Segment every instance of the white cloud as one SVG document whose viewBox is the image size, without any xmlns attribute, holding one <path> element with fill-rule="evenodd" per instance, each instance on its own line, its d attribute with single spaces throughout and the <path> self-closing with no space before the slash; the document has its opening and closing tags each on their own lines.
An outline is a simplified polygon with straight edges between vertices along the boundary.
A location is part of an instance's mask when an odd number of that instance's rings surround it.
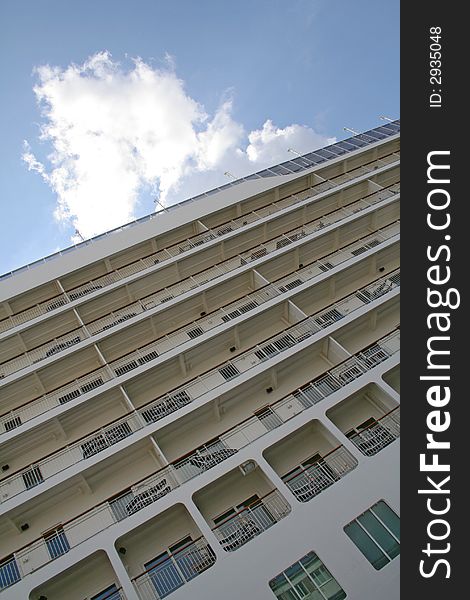
<svg viewBox="0 0 470 600">
<path fill-rule="evenodd" d="M 170 203 L 226 182 L 225 171 L 229 171 L 238 177 L 291 158 L 286 149 L 291 146 L 298 152 L 306 152 L 331 141 L 305 126 L 294 124 L 283 129 L 277 128 L 268 119 L 260 129 L 246 133 L 242 124 L 232 119 L 232 99 L 225 100 L 213 116 L 207 114 L 202 106 L 187 94 L 183 82 L 176 76 L 174 58 L 166 54 L 163 69 L 153 68 L 141 59 L 134 59 L 130 68 L 124 68 L 105 51 L 92 56 L 81 65 L 72 64 L 65 68 L 43 66 L 36 70 L 38 81 L 34 91 L 41 109 L 42 120 L 40 140 L 53 150 L 42 163 L 38 160 L 26 141 L 22 157 L 28 168 L 39 173 L 57 195 L 56 219 L 61 222 L 69 223 L 86 238 L 134 219 L 142 190 L 151 190 L 163 202 Z"/>
<path fill-rule="evenodd" d="M 335 142 L 335 138 L 326 138 L 318 134 L 309 127 L 296 124 L 290 125 L 283 129 L 277 128 L 274 126 L 271 120 L 267 120 L 264 124 L 261 130 L 252 131 L 248 136 L 249 144 L 246 151 L 248 157 L 252 162 L 273 164 L 283 162 L 286 158 L 288 149 L 292 148 L 297 152 L 302 154 L 326 144 Z"/>
</svg>

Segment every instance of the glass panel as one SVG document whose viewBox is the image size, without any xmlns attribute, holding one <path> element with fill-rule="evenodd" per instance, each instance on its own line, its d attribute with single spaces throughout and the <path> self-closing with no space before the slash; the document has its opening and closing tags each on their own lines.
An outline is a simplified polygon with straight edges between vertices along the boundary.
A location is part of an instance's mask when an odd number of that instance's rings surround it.
<svg viewBox="0 0 470 600">
<path fill-rule="evenodd" d="M 346 594 L 335 579 L 332 579 L 323 586 L 322 585 L 321 591 L 328 600 L 341 600 L 346 598 Z"/>
<path fill-rule="evenodd" d="M 276 597 L 280 600 L 298 600 L 298 596 L 292 589 L 289 583 L 284 576 L 281 574 L 269 582 L 270 587 Z"/>
<path fill-rule="evenodd" d="M 295 586 L 295 589 L 302 600 L 324 600 L 324 596 L 321 593 L 313 584 L 307 577 L 301 584 Z"/>
<path fill-rule="evenodd" d="M 109 587 L 96 595 L 90 598 L 90 600 L 118 600 L 120 598 L 117 586 L 114 584 Z"/>
<path fill-rule="evenodd" d="M 383 568 L 390 560 L 386 556 L 355 521 L 347 525 L 344 529 L 345 532 L 369 561 L 376 570 Z"/>
<path fill-rule="evenodd" d="M 400 545 L 377 519 L 371 511 L 367 511 L 357 519 L 370 534 L 382 549 L 392 558 L 396 557 L 400 552 Z"/>
<path fill-rule="evenodd" d="M 305 571 L 302 568 L 299 562 L 292 565 L 287 569 L 284 572 L 287 577 L 294 585 L 306 577 Z"/>
<path fill-rule="evenodd" d="M 283 600 L 341 600 L 347 596 L 339 585 L 333 578 L 331 574 L 314 552 L 310 552 L 299 561 L 295 563 L 285 570 L 284 573 L 271 580 L 269 584 L 278 599 Z"/>
<path fill-rule="evenodd" d="M 377 504 L 372 507 L 373 512 L 377 515 L 390 530 L 395 536 L 400 541 L 400 519 L 392 509 L 383 501 L 379 501 Z"/>
<path fill-rule="evenodd" d="M 187 582 L 199 574 L 199 566 L 204 563 L 204 557 L 195 544 L 191 543 L 175 554 L 175 559 L 182 574 Z"/>
<path fill-rule="evenodd" d="M 149 563 L 145 565 L 146 570 L 151 569 L 149 574 L 159 598 L 165 597 L 179 587 L 183 585 L 183 580 L 168 553 L 165 552 Z"/>
<path fill-rule="evenodd" d="M 319 567 L 309 573 L 319 588 L 326 583 L 331 579 L 331 575 L 324 565 L 320 562 Z"/>
</svg>

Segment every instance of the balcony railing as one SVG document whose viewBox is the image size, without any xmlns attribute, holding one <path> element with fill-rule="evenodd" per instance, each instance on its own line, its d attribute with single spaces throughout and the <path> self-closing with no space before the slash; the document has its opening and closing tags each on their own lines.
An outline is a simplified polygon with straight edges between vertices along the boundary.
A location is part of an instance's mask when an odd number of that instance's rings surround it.
<svg viewBox="0 0 470 600">
<path fill-rule="evenodd" d="M 110 590 L 108 595 L 105 596 L 101 595 L 99 596 L 99 600 L 127 600 L 125 595 L 122 589 L 121 588 L 113 590 Z M 92 600 L 88 597 L 83 600 Z"/>
<path fill-rule="evenodd" d="M 18 582 L 21 578 L 21 577 L 15 557 L 11 556 L 3 560 L 0 564 L 0 591 Z"/>
<path fill-rule="evenodd" d="M 215 228 L 204 232 L 151 255 L 82 285 L 0 321 L 0 333 L 43 315 L 91 293 L 104 288 L 134 274 L 140 273 L 181 254 L 243 227 L 260 219 L 320 194 L 361 176 L 369 174 L 378 168 L 399 163 L 399 157 L 396 153 L 354 169 L 342 175 L 320 183 L 305 191 L 265 206 Z"/>
<path fill-rule="evenodd" d="M 373 456 L 397 439 L 400 435 L 400 407 L 397 407 L 386 414 L 366 428 L 349 436 L 350 441 L 366 456 Z"/>
<path fill-rule="evenodd" d="M 82 341 L 113 327 L 157 306 L 166 300 L 173 298 L 229 271 L 225 270 L 224 266 L 230 265 L 232 270 L 293 243 L 300 239 L 308 240 L 316 232 L 326 226 L 338 221 L 337 217 L 340 213 L 344 219 L 344 212 L 351 214 L 359 212 L 374 203 L 383 201 L 393 196 L 396 192 L 389 188 L 372 193 L 365 199 L 359 200 L 345 208 L 336 211 L 277 237 L 231 259 L 189 278 L 180 283 L 169 287 L 117 311 L 113 312 L 90 323 L 85 327 L 81 327 L 3 363 L 0 367 L 0 375 L 5 377 L 50 357 L 56 355 Z M 343 261 L 330 262 L 342 253 L 342 250 L 322 259 L 323 263 L 316 261 L 324 271 L 325 264 L 335 266 Z M 350 244 L 352 253 L 356 256 L 369 248 L 358 243 L 356 249 Z M 376 244 L 379 239 L 373 241 L 374 235 L 370 235 L 370 241 Z M 376 233 L 380 236 L 381 230 Z"/>
<path fill-rule="evenodd" d="M 293 475 L 282 479 L 286 484 L 295 496 L 301 502 L 307 502 L 338 481 L 351 471 L 357 466 L 358 462 L 352 454 L 343 446 L 339 446 L 323 457 L 318 462 L 307 467 L 299 466 L 298 471 Z"/>
<path fill-rule="evenodd" d="M 85 246 L 107 236 L 153 219 L 161 212 L 175 210 L 198 199 L 209 196 L 222 190 L 245 181 L 273 175 L 294 173 L 321 164 L 331 158 L 337 158 L 344 154 L 346 159 L 348 153 L 362 148 L 367 145 L 400 133 L 400 121 L 396 120 L 374 129 L 340 141 L 323 149 L 321 156 L 315 151 L 293 159 L 269 169 L 258 172 L 228 183 L 218 188 L 213 189 L 165 208 L 161 211 L 152 213 L 91 238 L 85 241 L 62 250 L 7 273 L 0 275 L 0 281 L 54 259 L 79 247 Z M 399 155 L 399 150 L 394 154 Z M 323 151 L 326 150 L 327 157 Z"/>
<path fill-rule="evenodd" d="M 0 416 L 0 426 L 3 425 L 3 432 L 8 432 L 43 413 L 80 396 L 111 380 L 114 376 L 119 376 L 153 360 L 178 346 L 251 310 L 275 297 L 288 292 L 303 283 L 309 281 L 355 256 L 398 235 L 399 223 L 395 222 L 376 232 L 322 258 L 317 260 L 292 274 L 288 275 L 265 287 L 225 306 L 204 317 L 173 332 L 111 363 L 112 370 L 105 368 L 99 369 L 23 405 Z"/>
<path fill-rule="evenodd" d="M 291 507 L 278 491 L 274 490 L 249 507 L 245 508 L 215 527 L 213 531 L 220 544 L 225 551 L 230 552 L 235 551 L 274 525 L 288 515 L 291 511 Z"/>
<path fill-rule="evenodd" d="M 395 330 L 337 366 L 251 417 L 220 435 L 217 441 L 204 445 L 140 481 L 130 488 L 68 522 L 61 527 L 71 548 L 77 545 L 116 523 L 123 520 L 168 494 L 174 489 L 230 457 L 238 451 L 309 408 L 382 362 L 399 351 L 400 331 Z M 44 550 L 44 539 L 40 538 L 26 546 L 0 563 L 0 581 L 5 582 L 3 586 L 11 585 L 29 573 L 50 562 L 50 556 Z M 375 361 L 369 359 L 370 355 L 377 357 Z M 343 375 L 346 373 L 352 374 L 352 378 Z"/>
<path fill-rule="evenodd" d="M 167 552 L 165 558 L 137 577 L 133 581 L 136 590 L 141 600 L 160 600 L 193 579 L 212 566 L 216 560 L 215 554 L 204 538 L 202 537 L 174 553 Z"/>
<path fill-rule="evenodd" d="M 167 416 L 211 391 L 249 371 L 266 361 L 293 347 L 380 297 L 392 292 L 399 287 L 399 270 L 396 270 L 337 302 L 313 316 L 309 317 L 241 354 L 236 358 L 225 362 L 192 380 L 188 383 L 164 395 L 93 433 L 8 477 L 0 482 L 0 503 L 32 488 L 30 474 L 34 469 L 35 477 L 35 485 L 40 485 L 45 480 L 75 464 L 96 454 L 130 436 L 135 432 Z M 347 370 L 341 373 L 338 377 L 346 382 L 361 374 L 360 367 L 351 365 Z M 324 381 L 321 386 L 327 389 L 331 382 Z"/>
</svg>

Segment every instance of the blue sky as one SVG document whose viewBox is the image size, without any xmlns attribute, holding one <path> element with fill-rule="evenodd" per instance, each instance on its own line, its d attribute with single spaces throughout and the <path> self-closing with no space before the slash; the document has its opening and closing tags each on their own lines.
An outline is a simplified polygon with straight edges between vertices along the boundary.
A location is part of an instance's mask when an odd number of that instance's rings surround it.
<svg viewBox="0 0 470 600">
<path fill-rule="evenodd" d="M 152 211 L 154 195 L 170 203 L 227 181 L 225 169 L 239 176 L 291 157 L 285 150 L 290 146 L 303 153 L 332 139 L 346 137 L 343 126 L 363 130 L 379 125 L 379 114 L 399 118 L 399 0 L 258 0 L 230 2 L 221 0 L 133 0 L 67 1 L 3 0 L 0 6 L 1 71 L 3 79 L 0 98 L 1 140 L 1 173 L 0 274 L 70 245 L 76 226 L 85 237 Z M 35 70 L 46 65 L 54 69 Z"/>
</svg>

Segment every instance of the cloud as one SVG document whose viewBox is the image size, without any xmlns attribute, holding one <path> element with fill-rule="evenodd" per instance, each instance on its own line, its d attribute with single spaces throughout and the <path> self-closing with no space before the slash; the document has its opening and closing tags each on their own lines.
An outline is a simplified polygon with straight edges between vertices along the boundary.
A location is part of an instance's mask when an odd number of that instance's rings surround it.
<svg viewBox="0 0 470 600">
<path fill-rule="evenodd" d="M 305 126 L 293 124 L 281 130 L 268 119 L 260 129 L 248 132 L 232 116 L 233 98 L 226 98 L 212 116 L 207 114 L 203 106 L 187 94 L 183 81 L 176 76 L 174 56 L 165 55 L 162 68 L 154 68 L 138 57 L 126 67 L 114 60 L 108 52 L 99 52 L 90 57 L 81 65 L 72 64 L 65 68 L 43 66 L 36 69 L 37 83 L 33 88 L 41 113 L 40 142 L 51 151 L 41 162 L 26 141 L 22 157 L 28 169 L 37 172 L 57 196 L 56 219 L 75 228 L 86 238 L 134 219 L 144 192 L 151 193 L 164 203 L 171 203 L 227 182 L 224 172 L 228 171 L 239 177 L 290 158 L 286 148 L 291 146 L 301 154 L 332 141 Z"/>
<path fill-rule="evenodd" d="M 275 164 L 286 160 L 286 153 L 291 146 L 296 152 L 305 153 L 315 148 L 334 142 L 336 138 L 326 138 L 316 133 L 309 127 L 295 124 L 288 126 L 284 129 L 276 128 L 273 124 L 271 120 L 267 120 L 264 124 L 261 130 L 252 131 L 248 136 L 249 144 L 246 149 L 246 153 L 251 162 Z"/>
</svg>

